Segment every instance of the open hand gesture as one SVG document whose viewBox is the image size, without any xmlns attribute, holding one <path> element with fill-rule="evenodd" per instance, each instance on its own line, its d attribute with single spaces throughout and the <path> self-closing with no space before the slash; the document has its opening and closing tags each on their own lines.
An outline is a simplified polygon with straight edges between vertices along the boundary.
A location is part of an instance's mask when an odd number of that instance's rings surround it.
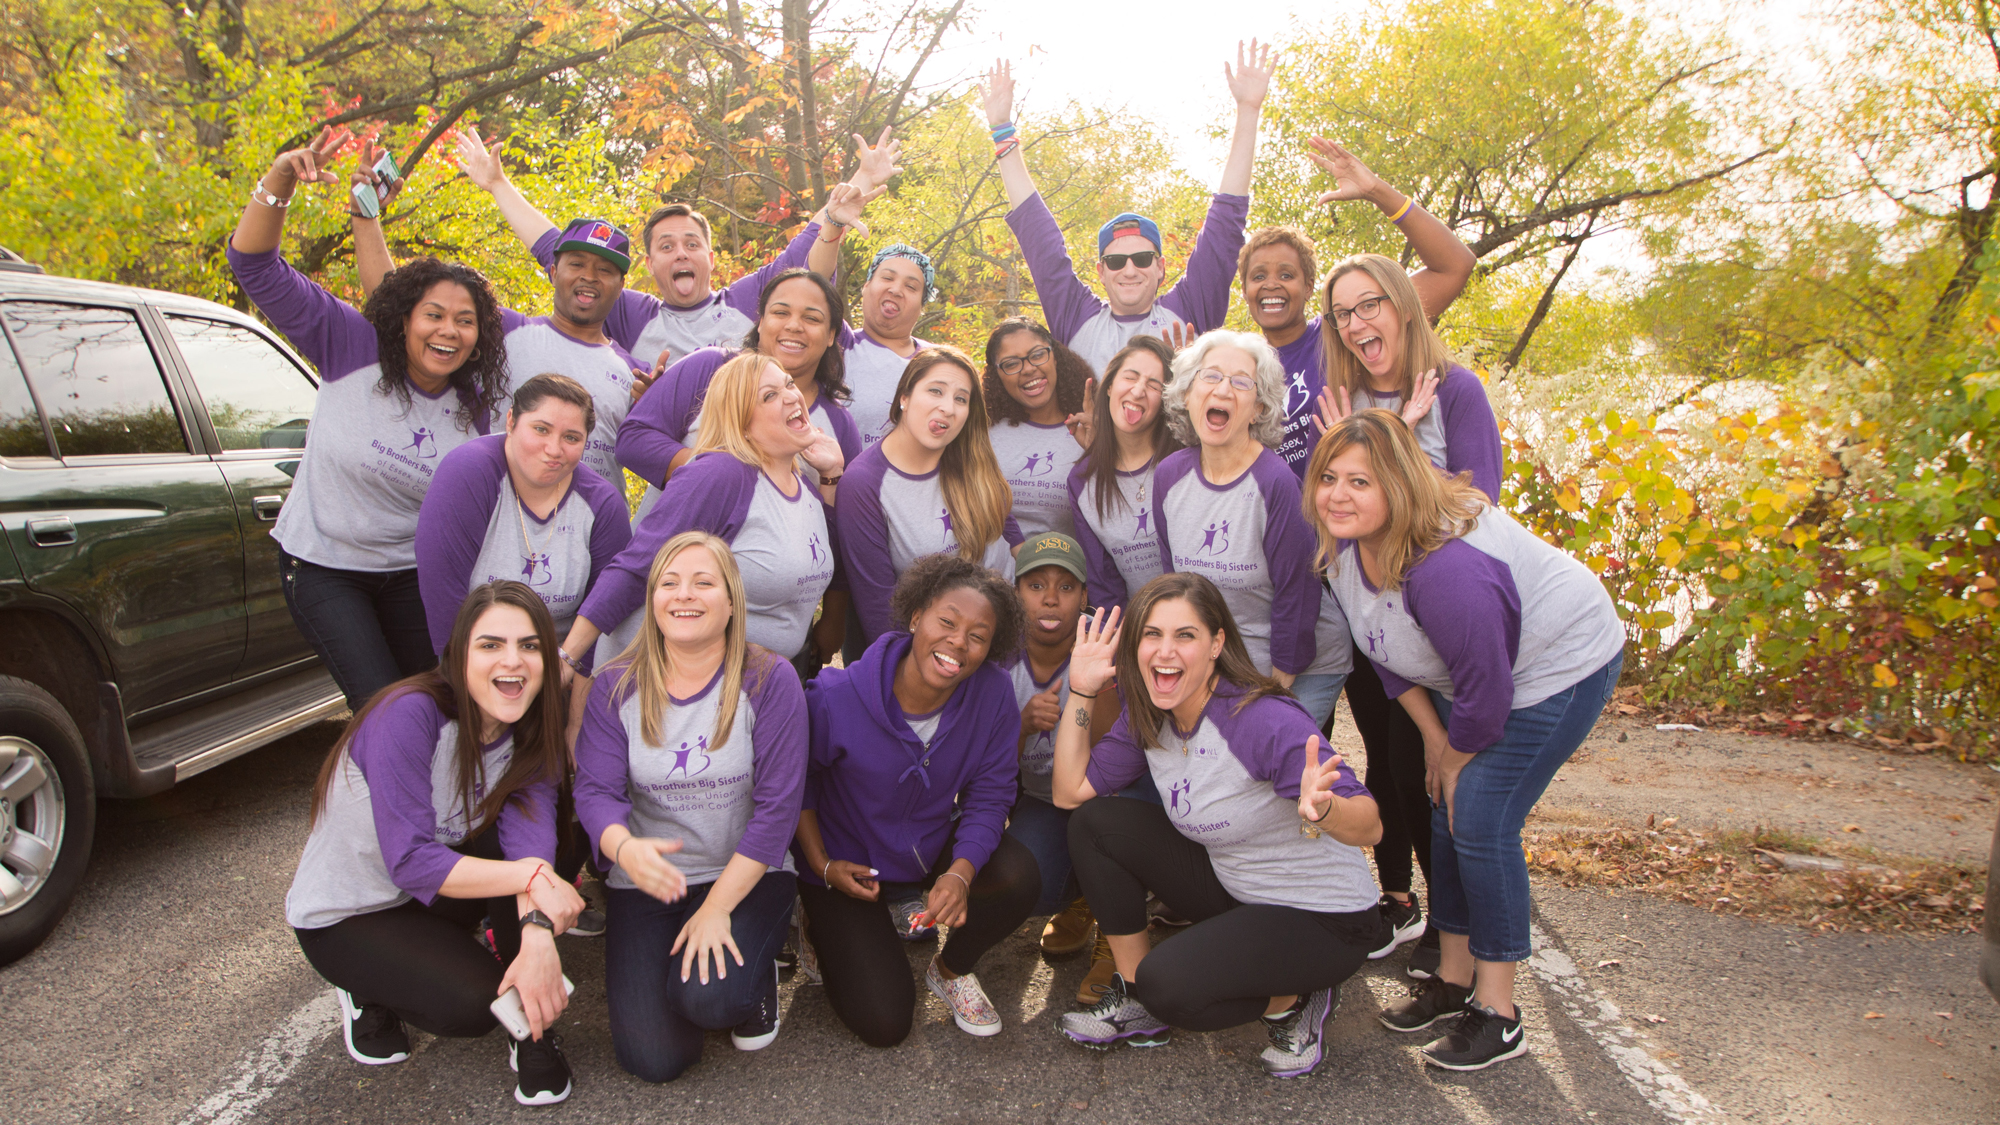
<svg viewBox="0 0 2000 1125">
<path fill-rule="evenodd" d="M 869 229 L 859 217 L 867 205 L 887 192 L 886 186 L 880 185 L 875 186 L 865 192 L 852 183 L 840 183 L 830 189 L 824 212 L 832 222 L 850 229 L 859 236 L 868 237 Z"/>
<path fill-rule="evenodd" d="M 904 170 L 895 163 L 901 152 L 901 142 L 892 138 L 892 129 L 885 127 L 872 147 L 860 133 L 853 134 L 858 160 L 857 172 L 849 181 L 858 187 L 873 188 L 884 186 L 892 178 Z"/>
<path fill-rule="evenodd" d="M 352 139 L 352 133 L 344 128 L 327 127 L 307 146 L 282 152 L 276 158 L 270 170 L 279 179 L 289 179 L 298 184 L 313 183 L 337 184 L 341 180 L 329 167 L 339 153 Z"/>
<path fill-rule="evenodd" d="M 1011 74 L 1011 64 L 1004 60 L 997 60 L 979 87 L 989 130 L 1012 122 L 1014 96 L 1014 81 Z"/>
<path fill-rule="evenodd" d="M 682 841 L 644 837 L 633 837 L 619 848 L 616 855 L 617 864 L 640 890 L 664 903 L 676 902 L 685 896 L 687 884 L 684 873 L 664 857 L 682 850 Z"/>
<path fill-rule="evenodd" d="M 1237 60 L 1234 70 L 1225 62 L 1225 77 L 1233 98 L 1239 106 L 1258 108 L 1265 100 L 1276 67 L 1269 44 L 1260 45 L 1254 37 L 1247 47 L 1239 40 Z"/>
<path fill-rule="evenodd" d="M 1161 337 L 1173 352 L 1178 353 L 1190 347 L 1200 335 L 1192 324 L 1182 321 L 1178 321 L 1169 325 Z"/>
<path fill-rule="evenodd" d="M 725 948 L 734 958 L 734 963 L 739 967 L 745 964 L 744 958 L 733 937 L 730 912 L 704 905 L 684 922 L 670 951 L 670 956 L 679 952 L 683 955 L 680 978 L 683 983 L 688 981 L 692 969 L 698 969 L 700 983 L 705 985 L 709 982 L 711 962 L 717 979 L 726 979 L 728 962 L 724 956 Z"/>
<path fill-rule="evenodd" d="M 505 139 L 496 138 L 490 145 L 483 141 L 476 127 L 469 125 L 460 130 L 453 152 L 454 163 L 476 186 L 490 192 L 507 180 L 500 157 Z"/>
<path fill-rule="evenodd" d="M 671 361 L 672 355 L 670 349 L 662 349 L 650 372 L 644 372 L 636 368 L 632 369 L 634 380 L 630 391 L 632 403 L 636 403 L 640 398 L 654 383 L 664 371 Z"/>
<path fill-rule="evenodd" d="M 1309 138 L 1310 150 L 1307 155 L 1313 163 L 1336 179 L 1336 189 L 1320 194 L 1316 201 L 1322 204 L 1370 198 L 1385 185 L 1365 164 L 1338 143 L 1318 136 Z"/>
<path fill-rule="evenodd" d="M 1338 778 L 1343 759 L 1339 754 L 1333 754 L 1322 762 L 1320 758 L 1321 746 L 1319 735 L 1313 735 L 1306 742 L 1304 769 L 1302 774 L 1298 809 L 1300 817 L 1309 822 L 1318 823 L 1330 815 L 1335 795 L 1331 789 Z"/>
<path fill-rule="evenodd" d="M 1077 639 L 1071 653 L 1069 680 L 1072 690 L 1087 695 L 1095 695 L 1115 677 L 1115 664 L 1123 609 L 1114 607 L 1108 610 L 1100 607 L 1095 614 L 1079 620 Z"/>
<path fill-rule="evenodd" d="M 1434 368 L 1416 377 L 1413 393 L 1403 406 L 1399 414 L 1412 430 L 1434 408 L 1439 377 Z M 1313 421 L 1318 432 L 1323 434 L 1335 424 L 1354 412 L 1348 390 L 1344 385 L 1336 387 L 1330 385 L 1322 387 L 1319 397 L 1319 406 Z"/>
</svg>

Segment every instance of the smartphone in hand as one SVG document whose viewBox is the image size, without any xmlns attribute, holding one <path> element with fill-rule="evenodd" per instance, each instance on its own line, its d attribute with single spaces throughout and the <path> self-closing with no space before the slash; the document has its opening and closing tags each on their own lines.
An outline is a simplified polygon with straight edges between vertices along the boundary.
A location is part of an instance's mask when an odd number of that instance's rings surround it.
<svg viewBox="0 0 2000 1125">
<path fill-rule="evenodd" d="M 517 987 L 511 988 L 488 1006 L 499 1022 L 516 1040 L 525 1041 L 531 1037 L 531 1031 Z M 574 984 L 565 974 L 562 979 L 566 997 L 574 994 Z"/>
</svg>

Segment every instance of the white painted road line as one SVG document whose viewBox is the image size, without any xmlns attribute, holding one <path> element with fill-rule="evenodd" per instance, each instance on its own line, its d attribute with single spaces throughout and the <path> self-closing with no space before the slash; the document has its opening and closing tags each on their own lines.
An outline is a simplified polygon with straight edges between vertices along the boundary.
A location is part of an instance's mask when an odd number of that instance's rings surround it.
<svg viewBox="0 0 2000 1125">
<path fill-rule="evenodd" d="M 329 988 L 295 1011 L 275 1032 L 245 1056 L 230 1084 L 193 1109 L 180 1125 L 240 1125 L 271 1097 L 324 1036 L 339 1029 L 339 1005 L 334 991 Z"/>
<path fill-rule="evenodd" d="M 1537 977 L 1558 996 L 1567 1015 L 1593 1038 L 1642 1097 L 1676 1125 L 1719 1125 L 1726 1120 L 1721 1111 L 1691 1087 L 1669 1064 L 1649 1051 L 1650 1040 L 1625 1022 L 1619 1008 L 1585 979 L 1570 956 L 1553 946 L 1545 932 L 1531 923 L 1530 932 L 1534 952 L 1528 964 Z"/>
</svg>

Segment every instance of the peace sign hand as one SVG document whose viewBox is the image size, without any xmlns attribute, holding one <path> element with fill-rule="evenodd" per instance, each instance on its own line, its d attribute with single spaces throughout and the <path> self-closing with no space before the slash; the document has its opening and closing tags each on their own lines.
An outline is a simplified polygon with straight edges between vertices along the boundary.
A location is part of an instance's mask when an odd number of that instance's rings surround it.
<svg viewBox="0 0 2000 1125">
<path fill-rule="evenodd" d="M 1177 321 L 1168 326 L 1162 337 L 1171 350 L 1176 353 L 1187 349 L 1199 338 L 1200 334 L 1191 323 Z"/>
<path fill-rule="evenodd" d="M 376 191 L 378 203 L 378 217 L 386 214 L 389 203 L 400 193 L 406 181 L 405 177 L 386 178 L 376 173 L 374 166 L 387 150 L 365 142 L 360 147 L 360 159 L 355 171 L 350 176 L 350 185 L 368 184 Z"/>
<path fill-rule="evenodd" d="M 290 179 L 296 183 L 318 183 L 337 184 L 341 179 L 328 167 L 352 138 L 351 132 L 344 127 L 337 130 L 330 126 L 323 129 L 315 140 L 304 147 L 283 152 L 275 159 L 270 171 L 282 179 Z"/>
<path fill-rule="evenodd" d="M 1322 204 L 1371 198 L 1373 194 L 1384 187 L 1384 182 L 1361 161 L 1337 142 L 1316 136 L 1308 139 L 1309 148 L 1308 158 L 1320 168 L 1336 178 L 1336 189 L 1319 195 L 1316 201 Z"/>
<path fill-rule="evenodd" d="M 1338 778 L 1343 760 L 1338 753 L 1333 754 L 1322 763 L 1319 756 L 1321 747 L 1319 735 L 1312 735 L 1306 743 L 1304 768 L 1302 773 L 1298 811 L 1303 820 L 1314 823 L 1322 821 L 1330 814 L 1335 796 L 1331 789 Z"/>
<path fill-rule="evenodd" d="M 1077 638 L 1071 654 L 1069 681 L 1072 692 L 1095 696 L 1104 685 L 1114 679 L 1122 608 L 1114 607 L 1107 611 L 1100 607 L 1095 614 L 1079 621 Z"/>
</svg>

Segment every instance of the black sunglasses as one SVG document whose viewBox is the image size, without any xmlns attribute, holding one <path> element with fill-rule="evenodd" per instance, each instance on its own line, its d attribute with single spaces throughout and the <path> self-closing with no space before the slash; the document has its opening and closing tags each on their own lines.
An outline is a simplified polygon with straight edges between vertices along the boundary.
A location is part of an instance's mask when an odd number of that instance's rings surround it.
<svg viewBox="0 0 2000 1125">
<path fill-rule="evenodd" d="M 1112 271 L 1122 270 L 1129 261 L 1142 269 L 1150 267 L 1158 255 L 1157 251 L 1146 251 L 1127 254 L 1102 254 L 1100 261 Z"/>
</svg>

